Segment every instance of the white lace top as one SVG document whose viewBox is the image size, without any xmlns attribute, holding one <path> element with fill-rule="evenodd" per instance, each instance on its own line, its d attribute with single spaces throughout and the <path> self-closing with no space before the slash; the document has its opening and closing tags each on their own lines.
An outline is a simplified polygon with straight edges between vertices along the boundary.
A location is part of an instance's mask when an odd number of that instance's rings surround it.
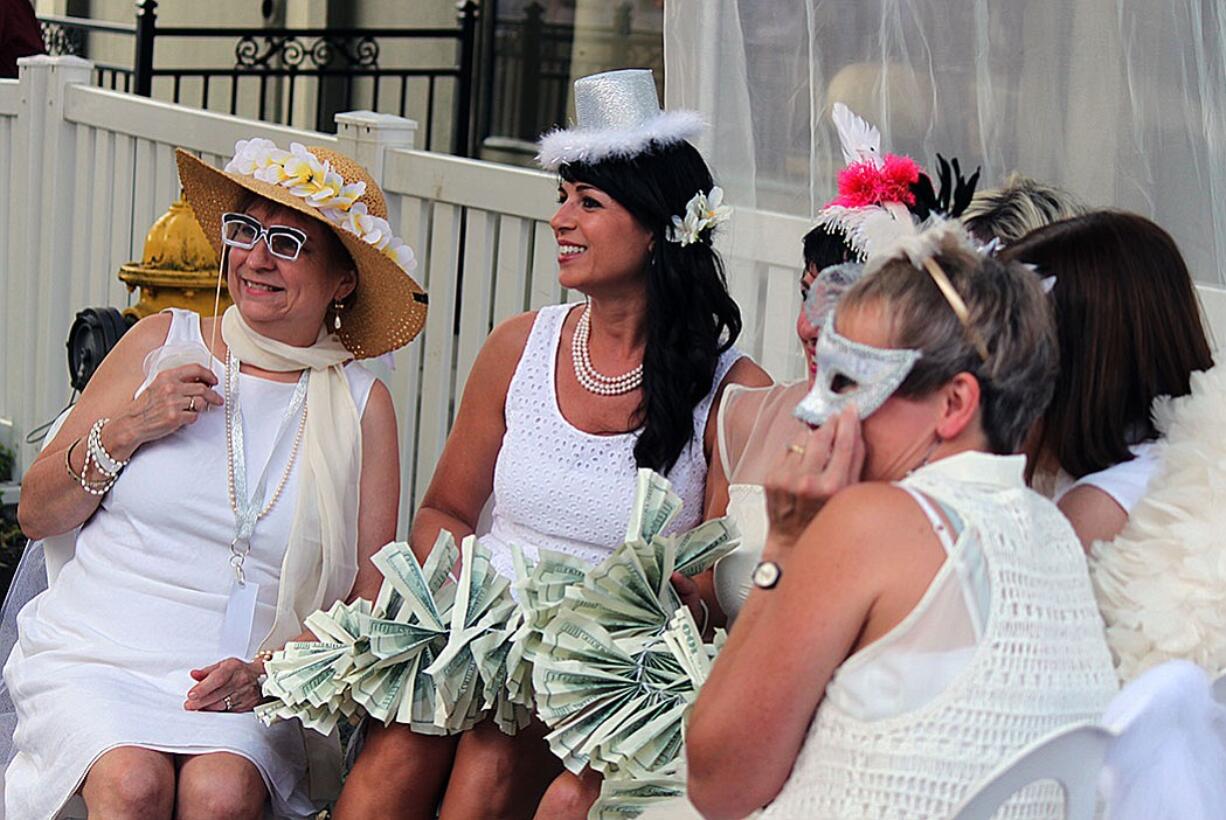
<svg viewBox="0 0 1226 820">
<path fill-rule="evenodd" d="M 1116 681 L 1080 543 L 1057 507 L 1023 485 L 1024 457 L 965 453 L 929 464 L 900 483 L 925 509 L 949 555 L 916 608 L 890 632 L 844 661 L 831 679 L 787 783 L 763 816 L 786 818 L 945 818 L 981 779 L 1020 748 L 1070 722 L 1097 719 L 1116 690 Z M 1062 817 L 1062 798 L 1054 783 L 1031 786 L 1007 803 L 998 818 Z M 950 538 L 934 508 L 943 510 L 958 537 Z"/>
<path fill-rule="evenodd" d="M 540 309 L 508 390 L 505 409 L 506 431 L 495 467 L 491 527 L 483 542 L 492 550 L 495 569 L 509 577 L 514 577 L 509 546 L 518 544 L 531 559 L 540 547 L 572 555 L 592 564 L 598 563 L 623 541 L 633 499 L 637 471 L 633 451 L 639 432 L 600 436 L 577 429 L 564 418 L 557 403 L 556 365 L 563 322 L 573 305 L 557 305 Z M 693 437 L 668 476 L 685 505 L 669 530 L 683 530 L 695 526 L 702 518 L 707 465 L 703 444 L 708 414 L 717 389 L 741 353 L 732 348 L 720 356 L 708 395 L 693 409 Z"/>
</svg>

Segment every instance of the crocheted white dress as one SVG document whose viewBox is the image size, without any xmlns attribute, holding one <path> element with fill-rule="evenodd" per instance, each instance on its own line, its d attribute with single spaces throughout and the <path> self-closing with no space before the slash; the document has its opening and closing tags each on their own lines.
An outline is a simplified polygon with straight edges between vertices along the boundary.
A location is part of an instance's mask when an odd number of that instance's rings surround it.
<svg viewBox="0 0 1226 820">
<path fill-rule="evenodd" d="M 774 818 L 945 818 L 984 776 L 1021 748 L 1067 723 L 1098 719 L 1118 687 L 1080 544 L 1068 523 L 1052 503 L 1025 487 L 1023 456 L 1000 457 L 972 451 L 926 465 L 901 482 L 929 516 L 949 556 L 916 608 L 891 632 L 843 662 L 830 681 L 787 783 L 762 816 Z M 1061 818 L 1063 798 L 1054 783 L 1027 788 L 1006 804 L 997 818 Z M 932 503 L 944 513 L 958 537 L 952 539 Z"/>
<path fill-rule="evenodd" d="M 589 564 L 597 564 L 623 541 L 633 501 L 637 473 L 633 450 L 639 434 L 593 435 L 575 427 L 561 415 L 556 394 L 556 366 L 563 322 L 574 305 L 556 305 L 540 309 L 509 387 L 505 407 L 506 430 L 495 468 L 490 532 L 481 539 L 492 550 L 494 567 L 507 577 L 514 578 L 510 546 L 517 545 L 533 560 L 541 547 L 574 556 Z M 719 386 L 741 353 L 731 348 L 720 357 L 709 392 L 693 410 L 693 437 L 667 477 L 685 504 L 668 531 L 690 529 L 702 520 L 707 465 L 703 444 L 708 415 Z"/>
<path fill-rule="evenodd" d="M 226 751 L 244 755 L 260 769 L 277 816 L 309 817 L 316 809 L 307 796 L 303 731 L 296 720 L 264 728 L 252 713 L 193 712 L 182 707 L 193 682 L 188 671 L 219 661 L 219 637 L 233 574 L 228 560 L 234 525 L 227 492 L 224 413 L 214 410 L 170 436 L 142 446 L 77 538 L 75 558 L 66 564 L 50 588 L 32 600 L 18 615 L 19 639 L 3 671 L 19 716 L 13 740 L 16 754 L 5 775 L 6 817 L 27 820 L 52 817 L 77 789 L 92 763 L 104 752 L 121 744 L 185 754 Z M 257 524 L 244 568 L 248 578 L 260 585 L 254 627 L 245 657 L 250 657 L 271 626 L 275 612 L 278 580 L 298 489 L 296 464 L 275 507 Z M 295 386 L 240 374 L 246 461 L 253 476 L 269 462 L 269 493 L 287 464 L 292 435 L 272 452 L 273 437 Z M 203 343 L 196 314 L 175 310 L 166 343 Z M 375 377 L 353 363 L 344 369 L 360 415 Z M 224 364 L 213 359 L 213 371 L 224 381 Z"/>
</svg>

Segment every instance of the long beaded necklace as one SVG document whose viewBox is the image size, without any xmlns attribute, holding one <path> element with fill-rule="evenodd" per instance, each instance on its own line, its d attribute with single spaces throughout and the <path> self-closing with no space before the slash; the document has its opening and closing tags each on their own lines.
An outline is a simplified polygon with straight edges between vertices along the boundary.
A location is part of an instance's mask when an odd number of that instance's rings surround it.
<svg viewBox="0 0 1226 820">
<path fill-rule="evenodd" d="M 581 386 L 592 393 L 604 396 L 613 396 L 626 394 L 640 387 L 643 380 L 643 367 L 641 363 L 626 373 L 614 377 L 606 376 L 595 369 L 590 359 L 590 303 L 584 307 L 572 339 L 572 359 L 576 377 Z"/>
<path fill-rule="evenodd" d="M 274 441 L 273 452 L 285 431 L 286 425 L 301 407 L 302 412 L 287 464 L 270 498 L 261 510 L 258 506 L 266 483 L 267 466 L 258 481 L 255 492 L 248 498 L 245 456 L 238 391 L 239 363 L 231 351 L 227 357 L 224 405 L 225 409 L 227 460 L 227 487 L 230 505 L 236 520 L 235 536 L 231 544 L 231 560 L 239 586 L 245 585 L 244 562 L 251 549 L 251 538 L 256 522 L 270 512 L 277 502 L 290 476 L 303 436 L 307 415 L 305 400 L 309 372 L 304 372 L 298 381 Z"/>
</svg>

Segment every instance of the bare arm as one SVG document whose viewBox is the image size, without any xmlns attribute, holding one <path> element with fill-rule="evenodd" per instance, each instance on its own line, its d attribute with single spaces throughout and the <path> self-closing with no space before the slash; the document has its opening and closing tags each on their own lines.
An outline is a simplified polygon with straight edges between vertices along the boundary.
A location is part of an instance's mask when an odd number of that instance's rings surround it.
<svg viewBox="0 0 1226 820">
<path fill-rule="evenodd" d="M 780 564 L 782 577 L 774 590 L 753 589 L 696 702 L 687 733 L 688 789 L 693 804 L 708 818 L 740 817 L 774 800 L 786 781 L 805 739 L 811 721 L 834 671 L 857 648 L 895 625 L 917 601 L 941 562 L 940 547 L 917 506 L 899 489 L 880 484 L 857 484 L 836 494 L 792 545 L 771 532 L 763 556 Z"/>
<path fill-rule="evenodd" d="M 505 405 L 510 383 L 529 336 L 535 315 L 530 313 L 508 319 L 493 330 L 480 351 L 467 380 L 458 413 L 437 466 L 411 526 L 410 542 L 417 559 L 423 562 L 432 548 L 440 530 L 447 529 L 458 540 L 473 532 L 482 509 L 492 492 L 495 466 L 505 432 Z"/>
<path fill-rule="evenodd" d="M 1109 541 L 1118 536 L 1128 522 L 1128 513 L 1105 491 L 1091 485 L 1081 485 L 1074 488 L 1064 495 L 1058 503 L 1059 508 L 1069 520 L 1087 553 L 1095 541 Z"/>
<path fill-rule="evenodd" d="M 111 418 L 102 430 L 102 444 L 114 459 L 125 462 L 142 444 L 170 434 L 185 425 L 194 423 L 200 411 L 223 404 L 221 397 L 211 388 L 218 382 L 212 372 L 195 364 L 162 372 L 139 398 L 132 398 L 143 379 L 142 363 L 147 353 L 165 342 L 171 319 L 169 314 L 157 314 L 141 321 L 126 333 L 103 361 L 54 440 L 44 449 L 24 476 L 18 515 L 22 529 L 30 538 L 37 539 L 66 532 L 84 523 L 97 508 L 102 497 L 87 493 L 65 468 L 65 454 L 72 446 L 71 467 L 79 475 L 85 467 L 85 438 L 96 419 Z M 85 477 L 100 481 L 104 476 L 92 469 Z M 186 409 L 194 397 L 196 411 Z"/>
</svg>

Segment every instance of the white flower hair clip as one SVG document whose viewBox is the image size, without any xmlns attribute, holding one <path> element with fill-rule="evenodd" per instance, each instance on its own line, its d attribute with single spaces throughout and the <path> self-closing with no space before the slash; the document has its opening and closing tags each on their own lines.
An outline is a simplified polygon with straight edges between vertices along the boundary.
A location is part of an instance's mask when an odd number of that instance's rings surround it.
<svg viewBox="0 0 1226 820">
<path fill-rule="evenodd" d="M 679 244 L 684 247 L 698 242 L 702 232 L 728 220 L 732 212 L 732 208 L 722 204 L 723 192 L 719 186 L 713 186 L 709 194 L 699 191 L 688 201 L 684 216 L 674 215 L 666 236 L 668 241 Z"/>
</svg>

